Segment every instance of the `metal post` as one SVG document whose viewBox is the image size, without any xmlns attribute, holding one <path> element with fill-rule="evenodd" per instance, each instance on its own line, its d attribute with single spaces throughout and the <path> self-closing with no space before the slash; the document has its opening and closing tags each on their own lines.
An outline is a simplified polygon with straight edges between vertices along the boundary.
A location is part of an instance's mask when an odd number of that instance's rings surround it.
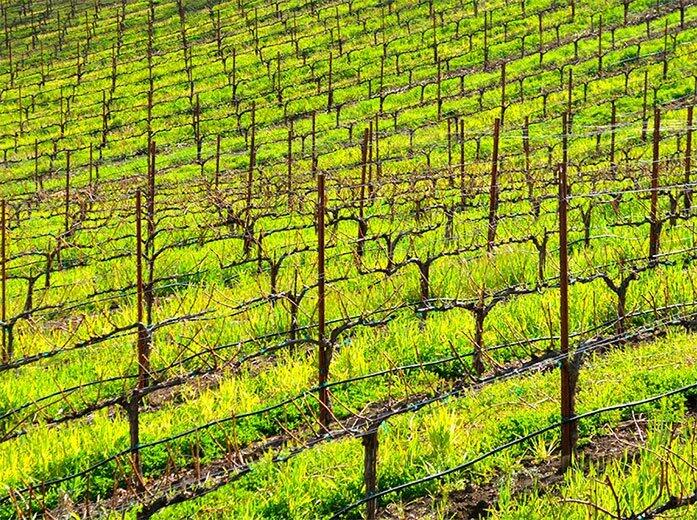
<svg viewBox="0 0 697 520">
<path fill-rule="evenodd" d="M 0 244 L 2 260 L 1 265 L 2 287 L 1 286 L 2 294 L 1 310 L 2 312 L 2 352 L 3 362 L 9 362 L 11 357 L 10 352 L 8 352 L 7 343 L 6 308 L 7 300 L 6 293 L 7 275 L 6 271 L 7 259 L 7 226 L 6 205 L 6 201 L 2 199 L 1 208 L 1 220 L 0 225 L 2 229 L 1 234 L 1 244 Z"/>
<path fill-rule="evenodd" d="M 460 120 L 459 130 L 460 152 L 460 202 L 464 211 L 464 208 L 466 203 L 465 174 L 465 150 L 464 127 L 464 120 Z"/>
<path fill-rule="evenodd" d="M 686 147 L 684 163 L 685 169 L 685 175 L 684 179 L 686 184 L 684 196 L 684 200 L 685 210 L 689 212 L 692 204 L 692 187 L 689 185 L 691 181 L 692 146 L 693 108 L 695 107 L 691 106 L 687 108 L 687 120 L 686 143 Z"/>
<path fill-rule="evenodd" d="M 561 467 L 563 471 L 570 466 L 575 448 L 577 426 L 575 422 L 565 422 L 575 415 L 574 406 L 574 393 L 575 383 L 574 371 L 569 354 L 568 303 L 568 249 L 567 226 L 568 189 L 567 185 L 568 143 L 568 114 L 563 114 L 563 161 L 559 169 L 559 226 L 560 246 L 559 251 L 560 273 L 560 349 L 563 356 L 561 367 L 561 414 L 563 422 L 561 429 Z"/>
<path fill-rule="evenodd" d="M 366 232 L 365 213 L 365 200 L 366 180 L 367 158 L 369 135 L 369 129 L 365 128 L 361 149 L 361 160 L 362 164 L 361 169 L 361 177 L 359 207 L 358 238 L 357 251 L 358 259 L 362 258 L 364 250 L 364 243 Z"/>
<path fill-rule="evenodd" d="M 142 477 L 139 447 L 139 417 L 140 393 L 147 383 L 147 358 L 145 350 L 146 333 L 143 321 L 143 301 L 144 297 L 143 276 L 143 265 L 142 258 L 143 254 L 142 227 L 142 212 L 141 193 L 139 189 L 136 193 L 136 279 L 137 299 L 136 303 L 137 311 L 137 328 L 138 332 L 137 349 L 138 376 L 136 389 L 128 406 L 129 427 L 131 454 L 131 460 L 136 478 L 137 486 L 142 482 Z"/>
<path fill-rule="evenodd" d="M 64 213 L 64 231 L 67 236 L 69 229 L 69 222 L 70 200 L 70 152 L 69 149 L 66 153 L 66 172 L 65 183 L 64 206 L 65 206 Z"/>
<path fill-rule="evenodd" d="M 494 123 L 493 148 L 492 156 L 491 179 L 489 198 L 489 208 L 488 231 L 487 249 L 490 254 L 493 250 L 496 237 L 498 198 L 498 169 L 499 145 L 500 119 L 497 118 Z"/>
<path fill-rule="evenodd" d="M 658 200 L 659 178 L 660 133 L 661 117 L 660 108 L 654 108 L 653 150 L 651 181 L 650 224 L 649 262 L 655 265 L 659 251 L 660 223 L 658 219 Z"/>
<path fill-rule="evenodd" d="M 325 386 L 327 382 L 329 373 L 330 354 L 325 335 L 325 214 L 326 210 L 325 187 L 325 172 L 317 172 L 318 209 L 317 214 L 318 260 L 318 333 L 319 351 L 318 355 L 319 375 L 320 425 L 327 430 L 331 420 L 331 416 L 328 390 Z"/>
</svg>

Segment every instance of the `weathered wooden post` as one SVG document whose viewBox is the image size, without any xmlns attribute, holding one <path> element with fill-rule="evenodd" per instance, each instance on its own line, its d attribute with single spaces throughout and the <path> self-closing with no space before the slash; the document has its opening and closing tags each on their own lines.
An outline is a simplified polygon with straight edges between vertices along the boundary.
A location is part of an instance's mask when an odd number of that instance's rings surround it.
<svg viewBox="0 0 697 520">
<path fill-rule="evenodd" d="M 378 429 L 376 427 L 365 434 L 362 438 L 362 443 L 364 447 L 364 475 L 365 495 L 367 499 L 365 520 L 375 520 L 377 517 L 377 498 L 371 498 L 376 491 L 377 487 L 377 459 L 379 442 L 378 439 Z"/>
</svg>

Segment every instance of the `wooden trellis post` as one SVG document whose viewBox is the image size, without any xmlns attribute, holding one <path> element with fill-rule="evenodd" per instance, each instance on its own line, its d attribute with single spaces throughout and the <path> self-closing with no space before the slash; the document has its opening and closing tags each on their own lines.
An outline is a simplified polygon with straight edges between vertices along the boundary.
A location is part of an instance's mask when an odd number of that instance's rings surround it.
<svg viewBox="0 0 697 520">
<path fill-rule="evenodd" d="M 365 494 L 368 499 L 366 503 L 366 520 L 375 520 L 377 517 L 377 498 L 371 498 L 376 491 L 377 487 L 377 461 L 379 441 L 378 440 L 378 432 L 377 427 L 365 434 L 362 438 L 362 443 L 364 447 L 364 476 Z"/>
</svg>

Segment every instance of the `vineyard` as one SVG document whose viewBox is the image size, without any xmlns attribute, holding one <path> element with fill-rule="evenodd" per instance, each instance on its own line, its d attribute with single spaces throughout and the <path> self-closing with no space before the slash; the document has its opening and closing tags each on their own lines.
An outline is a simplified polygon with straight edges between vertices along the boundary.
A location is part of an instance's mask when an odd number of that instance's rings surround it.
<svg viewBox="0 0 697 520">
<path fill-rule="evenodd" d="M 0 4 L 0 282 L 0 519 L 66 518 L 402 519 L 697 518 L 697 180 L 693 172 L 697 63 L 697 0 L 678 0 L 393 0 L 6 0 Z"/>
</svg>

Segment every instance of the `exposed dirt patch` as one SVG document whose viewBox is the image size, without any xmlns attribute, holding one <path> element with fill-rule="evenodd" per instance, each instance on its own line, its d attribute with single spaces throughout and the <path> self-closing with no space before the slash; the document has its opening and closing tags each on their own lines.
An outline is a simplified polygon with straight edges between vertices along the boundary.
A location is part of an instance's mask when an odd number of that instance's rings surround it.
<svg viewBox="0 0 697 520">
<path fill-rule="evenodd" d="M 495 486 L 488 485 L 471 485 L 462 490 L 453 491 L 446 497 L 426 497 L 418 499 L 407 504 L 391 504 L 380 514 L 378 518 L 394 520 L 418 520 L 435 518 L 436 501 L 447 500 L 447 518 L 456 518 L 475 519 L 484 518 L 488 515 L 487 511 L 495 501 L 497 497 Z"/>
<path fill-rule="evenodd" d="M 411 404 L 427 402 L 426 395 L 414 395 L 399 401 L 392 399 L 370 405 L 358 413 L 334 425 L 331 432 L 320 432 L 310 418 L 305 425 L 240 449 L 235 449 L 224 459 L 200 466 L 194 461 L 185 468 L 167 468 L 164 475 L 148 481 L 146 494 L 142 497 L 133 487 L 123 490 L 115 489 L 112 496 L 90 504 L 65 504 L 52 513 L 58 518 L 63 518 L 72 513 L 84 513 L 86 509 L 106 511 L 124 511 L 139 502 L 144 504 L 146 511 L 155 512 L 163 507 L 199 496 L 235 480 L 250 471 L 252 463 L 269 451 L 293 455 L 324 441 L 347 436 L 355 436 L 378 419 L 387 418 L 392 410 L 411 409 Z M 448 497 L 422 498 L 408 504 L 389 506 L 381 518 L 395 519 L 428 518 L 434 509 L 434 501 L 439 500 L 448 505 L 446 517 L 464 519 L 485 517 L 498 500 L 498 483 L 495 477 L 491 482 L 471 485 L 464 489 L 452 491 Z M 533 487 L 550 488 L 562 478 L 556 472 L 558 461 L 553 456 L 543 462 L 527 461 L 525 469 L 517 474 L 513 484 L 515 492 L 523 492 Z M 638 430 L 621 424 L 617 431 L 605 436 L 600 436 L 587 446 L 587 459 L 592 460 L 621 454 Z M 545 370 L 554 364 L 554 357 L 549 355 L 509 368 L 511 376 L 532 366 L 537 370 Z M 159 394 L 149 396 L 148 406 L 154 408 L 177 399 L 178 392 L 163 388 Z M 219 384 L 218 376 L 212 374 L 193 387 L 193 391 L 201 391 Z M 603 443 L 593 454 L 591 446 Z M 613 443 L 620 446 L 610 448 Z"/>
<path fill-rule="evenodd" d="M 426 394 L 415 394 L 405 399 L 389 399 L 380 403 L 373 403 L 357 414 L 332 424 L 329 431 L 320 430 L 316 424 L 310 423 L 240 448 L 232 446 L 226 457 L 207 464 L 198 464 L 195 459 L 185 468 L 168 467 L 162 475 L 155 479 L 147 479 L 145 492 L 138 492 L 134 482 L 129 482 L 127 489 L 115 489 L 110 497 L 90 503 L 75 503 L 67 499 L 49 514 L 54 518 L 69 519 L 75 514 L 84 519 L 89 511 L 102 513 L 126 511 L 138 503 L 144 504 L 141 518 L 147 518 L 164 507 L 200 496 L 238 479 L 251 471 L 251 465 L 271 451 L 275 457 L 287 458 L 328 440 L 352 436 L 373 424 L 374 420 L 392 411 L 410 407 L 414 403 L 424 398 Z M 124 459 L 121 465 L 129 463 Z"/>
<path fill-rule="evenodd" d="M 153 411 L 167 405 L 178 404 L 185 401 L 185 395 L 192 395 L 197 396 L 207 390 L 212 390 L 218 387 L 223 378 L 222 372 L 213 372 L 201 376 L 177 387 L 168 387 L 157 390 L 151 393 L 144 398 L 146 405 L 142 410 Z"/>
<path fill-rule="evenodd" d="M 489 482 L 469 485 L 463 489 L 449 492 L 447 496 L 423 497 L 406 504 L 390 504 L 378 517 L 385 520 L 415 520 L 436 518 L 436 510 L 446 518 L 454 520 L 470 520 L 487 518 L 491 509 L 496 506 L 498 499 L 499 478 L 495 477 Z M 603 464 L 618 459 L 623 456 L 636 457 L 646 438 L 647 420 L 639 416 L 631 420 L 622 422 L 606 434 L 597 436 L 579 450 L 580 458 L 588 463 Z M 563 480 L 563 476 L 559 472 L 559 459 L 555 455 L 541 462 L 523 461 L 524 468 L 513 476 L 512 486 L 514 494 L 528 492 L 534 489 L 541 493 L 551 492 L 555 486 Z"/>
<path fill-rule="evenodd" d="M 582 447 L 581 452 L 586 461 L 601 465 L 618 459 L 626 454 L 628 457 L 633 458 L 637 457 L 641 446 L 645 443 L 647 428 L 647 419 L 642 416 L 637 416 L 630 420 L 622 422 L 606 434 L 600 435 L 591 439 L 589 444 Z"/>
</svg>

